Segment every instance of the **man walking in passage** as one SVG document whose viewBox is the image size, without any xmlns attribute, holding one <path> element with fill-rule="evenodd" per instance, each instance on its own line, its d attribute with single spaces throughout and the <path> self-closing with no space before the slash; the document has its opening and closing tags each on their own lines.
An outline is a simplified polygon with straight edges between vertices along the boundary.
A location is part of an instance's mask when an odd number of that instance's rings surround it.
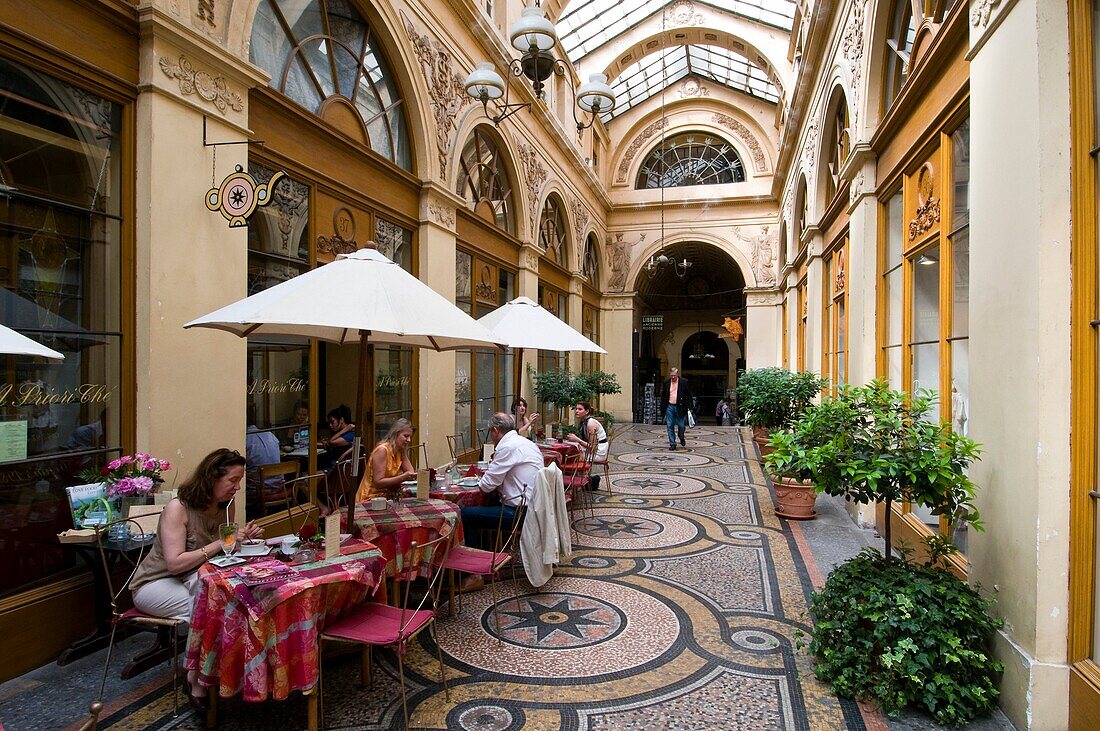
<svg viewBox="0 0 1100 731">
<path fill-rule="evenodd" d="M 685 428 L 688 411 L 693 405 L 693 398 L 690 383 L 685 379 L 680 377 L 678 368 L 670 368 L 669 377 L 664 386 L 662 396 L 666 428 L 671 451 L 676 451 L 676 439 L 678 435 L 680 445 L 686 447 L 685 434 Z"/>
</svg>

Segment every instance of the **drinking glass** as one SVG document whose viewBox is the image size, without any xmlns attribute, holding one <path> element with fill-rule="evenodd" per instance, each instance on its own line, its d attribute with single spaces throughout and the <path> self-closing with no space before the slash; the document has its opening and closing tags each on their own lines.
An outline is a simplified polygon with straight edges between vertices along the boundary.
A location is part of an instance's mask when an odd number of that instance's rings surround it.
<svg viewBox="0 0 1100 731">
<path fill-rule="evenodd" d="M 227 557 L 232 553 L 236 543 L 236 534 L 238 526 L 236 523 L 229 523 L 220 526 L 220 532 L 223 543 L 221 548 Z"/>
</svg>

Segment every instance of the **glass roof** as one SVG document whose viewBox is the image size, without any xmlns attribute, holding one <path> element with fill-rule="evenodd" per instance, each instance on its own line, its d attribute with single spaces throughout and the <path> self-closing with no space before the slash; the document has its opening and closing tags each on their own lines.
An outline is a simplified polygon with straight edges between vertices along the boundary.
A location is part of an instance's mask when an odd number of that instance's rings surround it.
<svg viewBox="0 0 1100 731">
<path fill-rule="evenodd" d="M 561 46 L 574 64 L 586 55 L 678 0 L 571 0 L 555 23 Z M 706 5 L 787 31 L 791 30 L 795 8 L 795 0 L 695 0 L 696 5 Z"/>
<path fill-rule="evenodd" d="M 760 68 L 738 53 L 717 46 L 683 45 L 650 54 L 623 70 L 619 77 L 611 82 L 616 98 L 616 105 L 612 113 L 601 115 L 604 123 L 662 91 L 665 84 L 670 85 L 689 75 L 711 80 L 772 103 L 778 102 L 778 90 Z"/>
</svg>

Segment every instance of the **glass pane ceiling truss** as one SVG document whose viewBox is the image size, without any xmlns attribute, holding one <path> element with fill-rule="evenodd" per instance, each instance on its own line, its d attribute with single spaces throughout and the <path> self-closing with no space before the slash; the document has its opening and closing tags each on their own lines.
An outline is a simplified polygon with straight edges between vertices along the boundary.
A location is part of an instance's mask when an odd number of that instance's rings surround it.
<svg viewBox="0 0 1100 731">
<path fill-rule="evenodd" d="M 585 56 L 653 15 L 674 4 L 676 0 L 574 0 L 567 5 L 555 24 L 563 49 L 574 64 Z M 710 0 L 700 3 L 789 32 L 792 26 L 795 7 L 795 0 Z"/>
<path fill-rule="evenodd" d="M 666 85 L 670 85 L 689 75 L 705 78 L 772 103 L 778 102 L 778 90 L 761 69 L 739 54 L 716 46 L 685 45 L 650 54 L 623 70 L 612 86 L 617 99 L 613 114 L 600 115 L 605 123 L 656 94 Z"/>
</svg>

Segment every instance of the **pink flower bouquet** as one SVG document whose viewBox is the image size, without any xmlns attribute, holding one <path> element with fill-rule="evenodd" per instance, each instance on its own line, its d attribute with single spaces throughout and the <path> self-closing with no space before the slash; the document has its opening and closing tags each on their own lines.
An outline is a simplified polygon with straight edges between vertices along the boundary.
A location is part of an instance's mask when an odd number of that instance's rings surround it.
<svg viewBox="0 0 1100 731">
<path fill-rule="evenodd" d="M 139 452 L 132 455 L 127 455 L 111 461 L 101 472 L 102 482 L 107 484 L 106 493 L 108 497 L 144 497 L 152 494 L 163 481 L 161 474 L 171 468 L 170 462 Z"/>
</svg>

